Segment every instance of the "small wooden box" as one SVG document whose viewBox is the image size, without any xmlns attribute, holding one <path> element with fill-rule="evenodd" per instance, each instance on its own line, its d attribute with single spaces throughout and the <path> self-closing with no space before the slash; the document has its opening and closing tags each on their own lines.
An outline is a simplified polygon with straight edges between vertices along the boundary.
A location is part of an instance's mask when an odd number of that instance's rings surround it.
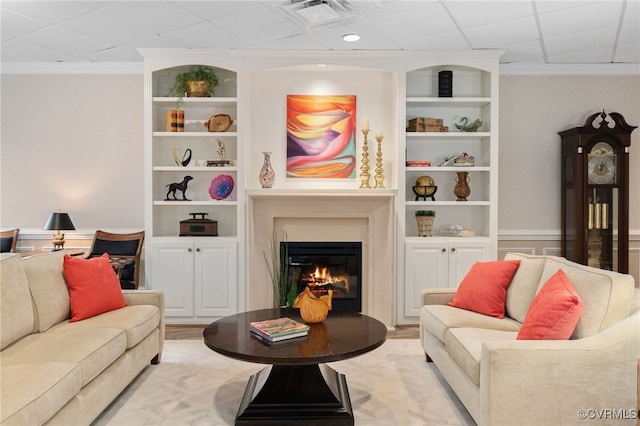
<svg viewBox="0 0 640 426">
<path fill-rule="evenodd" d="M 218 236 L 217 221 L 204 218 L 208 213 L 189 213 L 194 217 L 191 219 L 184 220 L 180 222 L 180 231 L 179 236 Z M 196 218 L 196 216 L 201 216 L 200 218 Z"/>
</svg>

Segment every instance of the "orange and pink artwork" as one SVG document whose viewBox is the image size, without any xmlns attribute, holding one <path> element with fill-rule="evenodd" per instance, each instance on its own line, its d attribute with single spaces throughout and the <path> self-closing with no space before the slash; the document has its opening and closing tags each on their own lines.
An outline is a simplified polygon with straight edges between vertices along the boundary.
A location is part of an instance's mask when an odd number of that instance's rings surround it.
<svg viewBox="0 0 640 426">
<path fill-rule="evenodd" d="M 356 124 L 356 95 L 287 95 L 287 177 L 298 178 L 355 178 L 356 157 L 355 152 Z"/>
</svg>

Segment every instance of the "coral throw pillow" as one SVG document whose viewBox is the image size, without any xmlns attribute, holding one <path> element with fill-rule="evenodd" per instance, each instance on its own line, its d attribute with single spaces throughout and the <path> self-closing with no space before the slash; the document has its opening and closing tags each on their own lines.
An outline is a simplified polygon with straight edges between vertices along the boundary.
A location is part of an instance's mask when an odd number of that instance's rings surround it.
<svg viewBox="0 0 640 426">
<path fill-rule="evenodd" d="M 504 318 L 505 312 L 506 291 L 516 271 L 520 264 L 520 260 L 498 260 L 500 261 L 476 262 L 461 282 L 455 295 L 448 305 L 499 318 Z"/>
<path fill-rule="evenodd" d="M 570 338 L 580 318 L 583 307 L 583 303 L 570 280 L 560 268 L 555 274 L 548 279 L 533 300 L 517 336 L 517 340 L 565 340 Z"/>
<path fill-rule="evenodd" d="M 71 314 L 71 322 L 78 321 L 126 306 L 119 281 L 109 261 L 109 257 L 106 253 L 99 257 L 88 259 L 73 257 L 65 255 L 63 259 L 63 268 L 70 296 Z"/>
</svg>

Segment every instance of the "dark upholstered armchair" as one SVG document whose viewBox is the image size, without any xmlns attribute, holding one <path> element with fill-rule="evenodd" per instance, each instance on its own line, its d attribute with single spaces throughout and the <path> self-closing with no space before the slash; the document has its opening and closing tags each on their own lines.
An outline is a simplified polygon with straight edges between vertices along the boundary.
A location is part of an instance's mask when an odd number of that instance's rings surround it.
<svg viewBox="0 0 640 426">
<path fill-rule="evenodd" d="M 14 230 L 0 231 L 0 252 L 10 252 L 15 253 L 20 229 L 12 229 Z"/>
<path fill-rule="evenodd" d="M 112 233 L 100 230 L 97 230 L 94 236 L 90 253 L 88 254 L 88 258 L 101 256 L 105 253 L 109 254 L 110 261 L 120 280 L 122 289 L 137 289 L 139 286 L 139 277 L 141 258 L 141 252 L 144 240 L 144 231 L 133 233 L 124 234 Z"/>
</svg>

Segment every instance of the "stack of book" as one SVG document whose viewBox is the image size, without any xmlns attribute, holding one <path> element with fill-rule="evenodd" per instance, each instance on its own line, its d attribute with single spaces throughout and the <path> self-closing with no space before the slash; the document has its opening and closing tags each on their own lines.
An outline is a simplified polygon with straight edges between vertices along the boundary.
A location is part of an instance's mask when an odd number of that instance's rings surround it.
<svg viewBox="0 0 640 426">
<path fill-rule="evenodd" d="M 283 317 L 281 318 L 273 319 L 255 322 L 250 322 L 250 332 L 256 337 L 267 343 L 273 343 L 307 336 L 310 327 L 303 323 L 298 322 L 287 317 Z"/>
</svg>

